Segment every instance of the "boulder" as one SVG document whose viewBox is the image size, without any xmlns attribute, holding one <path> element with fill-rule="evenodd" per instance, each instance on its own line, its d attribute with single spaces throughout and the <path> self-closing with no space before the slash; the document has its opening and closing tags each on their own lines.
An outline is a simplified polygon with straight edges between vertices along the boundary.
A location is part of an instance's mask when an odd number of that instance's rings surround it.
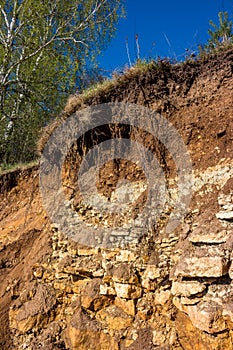
<svg viewBox="0 0 233 350">
<path fill-rule="evenodd" d="M 229 257 L 226 252 L 222 248 L 214 247 L 209 248 L 205 247 L 197 247 L 197 248 L 184 254 L 180 259 L 178 263 L 174 268 L 171 274 L 171 278 L 175 279 L 179 277 L 220 277 L 228 273 L 229 267 Z"/>
</svg>

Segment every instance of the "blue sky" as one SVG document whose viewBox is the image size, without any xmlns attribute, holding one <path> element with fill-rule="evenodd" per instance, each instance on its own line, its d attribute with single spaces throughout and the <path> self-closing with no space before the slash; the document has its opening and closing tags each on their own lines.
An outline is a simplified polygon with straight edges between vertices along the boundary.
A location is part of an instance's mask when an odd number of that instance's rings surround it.
<svg viewBox="0 0 233 350">
<path fill-rule="evenodd" d="M 126 37 L 128 37 L 128 42 L 130 54 L 130 58 L 133 63 L 136 59 L 136 52 L 135 35 L 138 34 L 140 49 L 140 58 L 146 58 L 169 57 L 181 60 L 185 57 L 185 49 L 195 50 L 198 44 L 205 43 L 208 39 L 209 20 L 211 19 L 218 24 L 218 18 L 217 16 L 219 11 L 228 11 L 230 15 L 233 15 L 233 0 L 197 0 L 193 1 L 183 0 L 126 0 L 126 18 L 120 20 L 116 35 L 108 47 L 99 58 L 100 66 L 109 73 L 114 70 L 122 70 L 129 62 L 126 50 Z"/>
</svg>

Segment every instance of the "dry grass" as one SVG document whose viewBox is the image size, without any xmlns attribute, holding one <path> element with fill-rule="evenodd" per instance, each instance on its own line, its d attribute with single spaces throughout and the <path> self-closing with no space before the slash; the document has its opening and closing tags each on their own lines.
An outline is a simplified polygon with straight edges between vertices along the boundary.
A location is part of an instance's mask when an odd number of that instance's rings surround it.
<svg viewBox="0 0 233 350">
<path fill-rule="evenodd" d="M 117 89 L 124 82 L 138 75 L 158 66 L 158 63 L 154 61 L 147 62 L 146 60 L 139 60 L 135 66 L 128 68 L 124 70 L 123 74 L 113 74 L 113 79 L 107 79 L 100 83 L 95 84 L 84 91 L 82 94 L 70 96 L 64 109 L 64 115 L 66 119 L 68 117 L 76 111 L 85 108 L 89 103 L 92 99 L 98 95 L 101 95 L 106 93 L 113 89 Z"/>
</svg>

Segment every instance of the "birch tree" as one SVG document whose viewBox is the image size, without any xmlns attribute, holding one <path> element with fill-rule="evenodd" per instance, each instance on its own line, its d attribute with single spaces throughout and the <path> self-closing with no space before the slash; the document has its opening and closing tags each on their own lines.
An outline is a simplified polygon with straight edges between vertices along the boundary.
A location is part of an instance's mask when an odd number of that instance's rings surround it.
<svg viewBox="0 0 233 350">
<path fill-rule="evenodd" d="M 0 0 L 0 138 L 0 162 L 30 161 L 34 156 L 35 141 L 39 130 L 49 119 L 60 111 L 68 94 L 74 91 L 76 83 L 84 67 L 93 63 L 96 57 L 109 42 L 115 31 L 117 22 L 123 11 L 122 0 Z"/>
</svg>

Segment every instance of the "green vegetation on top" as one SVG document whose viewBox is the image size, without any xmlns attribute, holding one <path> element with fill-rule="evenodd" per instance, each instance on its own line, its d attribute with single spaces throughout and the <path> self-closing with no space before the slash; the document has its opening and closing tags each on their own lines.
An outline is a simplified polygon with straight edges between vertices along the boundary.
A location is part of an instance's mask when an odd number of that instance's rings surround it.
<svg viewBox="0 0 233 350">
<path fill-rule="evenodd" d="M 231 20 L 230 21 L 228 12 L 219 12 L 218 15 L 219 23 L 217 26 L 211 19 L 210 24 L 213 29 L 209 29 L 208 32 L 210 36 L 210 37 L 206 45 L 205 44 L 205 49 L 210 51 L 218 49 L 222 49 L 225 47 L 233 44 L 233 24 Z"/>
<path fill-rule="evenodd" d="M 26 163 L 16 163 L 12 165 L 13 164 L 1 164 L 0 167 L 0 176 L 6 173 L 8 173 L 19 169 L 22 170 L 29 168 L 33 166 L 35 166 L 40 163 L 39 162 L 38 160 L 34 160 L 34 161 Z"/>
</svg>

